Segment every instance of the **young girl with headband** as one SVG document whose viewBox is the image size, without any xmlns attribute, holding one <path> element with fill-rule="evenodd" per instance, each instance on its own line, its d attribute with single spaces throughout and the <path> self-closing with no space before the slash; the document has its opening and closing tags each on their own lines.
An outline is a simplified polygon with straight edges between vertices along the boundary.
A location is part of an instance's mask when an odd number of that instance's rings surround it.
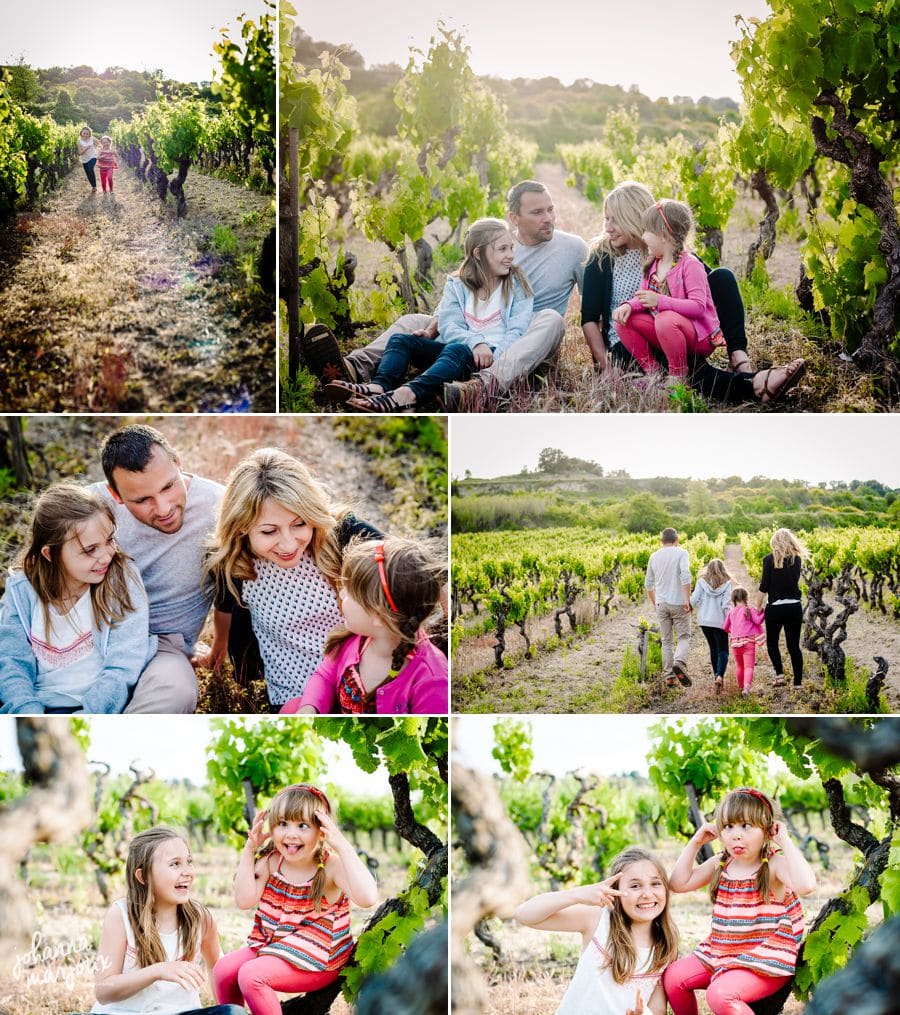
<svg viewBox="0 0 900 1015">
<path fill-rule="evenodd" d="M 218 1002 L 245 1005 L 252 1015 L 282 1015 L 277 992 L 305 993 L 325 988 L 337 978 L 352 953 L 353 942 L 350 933 L 350 902 L 368 909 L 378 901 L 375 880 L 332 818 L 332 808 L 325 794 L 313 785 L 297 784 L 278 792 L 267 811 L 259 811 L 251 827 L 234 880 L 235 903 L 242 909 L 257 907 L 251 932 L 246 946 L 223 957 L 215 967 L 213 979 Z"/>
<path fill-rule="evenodd" d="M 798 897 L 810 894 L 815 888 L 815 874 L 790 837 L 783 821 L 778 819 L 773 801 L 756 788 L 745 787 L 729 792 L 716 809 L 713 823 L 703 823 L 684 849 L 671 874 L 669 884 L 673 892 L 688 892 L 707 885 L 713 902 L 711 935 L 698 945 L 693 954 L 674 963 L 664 973 L 664 987 L 674 1015 L 697 1015 L 696 989 L 705 989 L 707 1002 L 713 1015 L 753 1015 L 748 1003 L 772 995 L 790 982 L 795 970 L 797 954 L 803 934 L 803 915 Z M 694 868 L 694 862 L 699 848 L 718 839 L 722 842 L 723 851 Z"/>
<path fill-rule="evenodd" d="M 647 374 L 660 367 L 652 350 L 662 351 L 672 377 L 684 378 L 688 377 L 688 356 L 705 359 L 724 340 L 704 267 L 685 247 L 693 223 L 689 207 L 681 202 L 663 199 L 650 207 L 642 214 L 643 239 L 650 257 L 645 263 L 643 284 L 632 299 L 619 305 L 611 314 L 621 341 Z"/>
<path fill-rule="evenodd" d="M 345 626 L 337 627 L 326 640 L 324 661 L 310 679 L 303 693 L 282 706 L 281 713 L 446 713 L 448 701 L 448 660 L 429 640 L 423 626 L 440 602 L 446 566 L 421 545 L 408 539 L 388 538 L 382 541 L 361 541 L 352 543 L 344 555 L 339 596 Z"/>
<path fill-rule="evenodd" d="M 667 1008 L 661 981 L 663 970 L 678 957 L 678 933 L 669 911 L 669 886 L 664 868 L 654 855 L 639 847 L 629 847 L 615 857 L 610 866 L 610 876 L 600 882 L 536 896 L 518 907 L 513 916 L 521 924 L 541 930 L 581 933 L 582 951 L 573 977 L 556 1015 L 639 1015 L 665 1015 Z"/>
</svg>

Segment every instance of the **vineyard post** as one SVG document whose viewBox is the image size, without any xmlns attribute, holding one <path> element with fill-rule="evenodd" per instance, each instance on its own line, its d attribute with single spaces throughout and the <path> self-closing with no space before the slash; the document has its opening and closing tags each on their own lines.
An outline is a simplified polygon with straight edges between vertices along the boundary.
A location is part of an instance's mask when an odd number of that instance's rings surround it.
<svg viewBox="0 0 900 1015">
<path fill-rule="evenodd" d="M 298 148 L 299 128 L 291 127 L 289 131 L 288 155 L 289 159 L 289 208 L 288 227 L 289 253 L 287 277 L 288 347 L 289 358 L 288 369 L 290 379 L 295 377 L 300 370 L 300 348 L 299 287 L 299 179 Z"/>
<path fill-rule="evenodd" d="M 689 809 L 689 814 L 692 822 L 697 831 L 705 822 L 705 818 L 700 808 L 694 784 L 688 780 L 684 787 L 688 799 Z M 706 844 L 702 846 L 697 855 L 700 863 L 704 862 L 713 856 L 713 852 L 710 845 Z"/>
</svg>

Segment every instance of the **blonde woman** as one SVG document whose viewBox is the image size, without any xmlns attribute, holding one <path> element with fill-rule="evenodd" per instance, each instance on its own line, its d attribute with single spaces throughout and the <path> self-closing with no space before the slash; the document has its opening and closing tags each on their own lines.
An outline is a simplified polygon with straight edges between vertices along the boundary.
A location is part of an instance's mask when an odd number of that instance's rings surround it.
<svg viewBox="0 0 900 1015">
<path fill-rule="evenodd" d="M 708 643 L 716 693 L 722 689 L 729 654 L 728 638 L 724 628 L 725 620 L 730 609 L 730 597 L 733 583 L 722 559 L 712 558 L 700 573 L 695 588 L 690 597 L 691 606 L 695 609 L 697 622 Z"/>
<path fill-rule="evenodd" d="M 97 189 L 96 173 L 95 171 L 99 157 L 99 152 L 91 128 L 85 126 L 81 131 L 77 143 L 78 154 L 88 181 L 92 189 L 92 195 L 96 195 Z"/>
<path fill-rule="evenodd" d="M 232 615 L 228 647 L 239 683 L 265 676 L 271 705 L 278 707 L 303 691 L 309 678 L 322 661 L 326 636 L 342 621 L 337 595 L 343 552 L 352 537 L 380 538 L 381 532 L 358 519 L 345 507 L 337 506 L 301 462 L 276 448 L 263 448 L 244 459 L 233 469 L 222 499 L 206 571 L 216 582 L 216 609 Z"/>
<path fill-rule="evenodd" d="M 627 370 L 639 370 L 637 363 L 620 341 L 612 315 L 613 309 L 634 298 L 642 282 L 642 266 L 648 252 L 643 240 L 642 215 L 657 202 L 647 186 L 634 181 L 624 181 L 609 192 L 604 203 L 604 230 L 591 243 L 588 261 L 585 268 L 582 304 L 582 328 L 597 369 L 604 370 L 610 361 Z M 806 363 L 801 359 L 760 371 L 752 371 L 747 353 L 743 305 L 735 276 L 727 267 L 709 271 L 708 281 L 729 355 L 730 370 L 717 369 L 703 358 L 689 358 L 689 382 L 707 398 L 732 403 L 751 401 L 768 402 L 782 397 L 803 375 Z"/>
<path fill-rule="evenodd" d="M 803 619 L 803 609 L 799 585 L 802 561 L 810 558 L 810 553 L 799 541 L 792 531 L 786 528 L 779 528 L 769 541 L 772 552 L 764 558 L 760 586 L 760 607 L 765 601 L 765 620 L 767 649 L 775 671 L 775 687 L 783 687 L 786 683 L 779 643 L 781 631 L 784 630 L 787 649 L 792 663 L 794 687 L 801 685 L 803 674 L 803 657 L 800 645 L 800 636 Z"/>
</svg>

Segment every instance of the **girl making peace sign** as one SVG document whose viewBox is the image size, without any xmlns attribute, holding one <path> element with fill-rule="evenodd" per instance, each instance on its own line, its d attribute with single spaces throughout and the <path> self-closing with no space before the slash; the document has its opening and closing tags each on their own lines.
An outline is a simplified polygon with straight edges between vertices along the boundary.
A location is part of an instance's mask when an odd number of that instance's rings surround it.
<svg viewBox="0 0 900 1015">
<path fill-rule="evenodd" d="M 521 924 L 542 930 L 580 932 L 583 945 L 576 971 L 556 1015 L 666 1015 L 666 1000 L 661 981 L 663 970 L 677 958 L 678 932 L 668 912 L 669 889 L 667 876 L 657 857 L 640 847 L 629 847 L 613 859 L 609 877 L 598 883 L 539 895 L 518 906 L 513 917 Z"/>
</svg>

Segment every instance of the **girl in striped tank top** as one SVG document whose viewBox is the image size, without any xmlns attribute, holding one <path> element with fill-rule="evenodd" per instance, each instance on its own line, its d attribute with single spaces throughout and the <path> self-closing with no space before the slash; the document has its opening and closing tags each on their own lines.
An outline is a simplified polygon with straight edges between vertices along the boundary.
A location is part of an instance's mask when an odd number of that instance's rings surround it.
<svg viewBox="0 0 900 1015">
<path fill-rule="evenodd" d="M 791 982 L 803 933 L 803 916 L 798 896 L 808 895 L 815 889 L 815 876 L 810 866 L 789 837 L 784 822 L 777 819 L 774 802 L 757 789 L 745 787 L 729 792 L 716 809 L 713 823 L 704 823 L 685 847 L 671 875 L 669 884 L 674 892 L 687 892 L 708 885 L 713 903 L 712 931 L 691 955 L 672 964 L 664 975 L 664 986 L 674 1015 L 697 1015 L 695 990 L 704 988 L 712 1015 L 753 1015 L 749 1003 L 774 994 Z M 694 868 L 694 862 L 699 848 L 718 839 L 723 843 L 724 851 Z"/>
<path fill-rule="evenodd" d="M 678 934 L 668 910 L 668 881 L 659 859 L 641 847 L 630 847 L 616 856 L 610 867 L 610 876 L 599 883 L 538 895 L 519 906 L 513 916 L 519 923 L 541 930 L 581 933 L 582 950 L 573 978 L 556 1013 L 561 1015 L 666 1015 L 666 1001 L 661 982 L 662 972 L 677 956 Z"/>
<path fill-rule="evenodd" d="M 324 793 L 314 786 L 301 784 L 288 787 L 276 795 L 267 811 L 259 811 L 253 823 L 235 875 L 235 900 L 240 909 L 256 908 L 253 927 L 246 946 L 221 958 L 214 970 L 215 992 L 220 1003 L 242 1004 L 254 1015 L 282 1015 L 277 992 L 304 993 L 324 988 L 336 979 L 351 956 L 353 944 L 350 934 L 349 902 L 369 909 L 377 900 L 377 888 L 373 877 L 332 818 L 332 808 Z"/>
</svg>

